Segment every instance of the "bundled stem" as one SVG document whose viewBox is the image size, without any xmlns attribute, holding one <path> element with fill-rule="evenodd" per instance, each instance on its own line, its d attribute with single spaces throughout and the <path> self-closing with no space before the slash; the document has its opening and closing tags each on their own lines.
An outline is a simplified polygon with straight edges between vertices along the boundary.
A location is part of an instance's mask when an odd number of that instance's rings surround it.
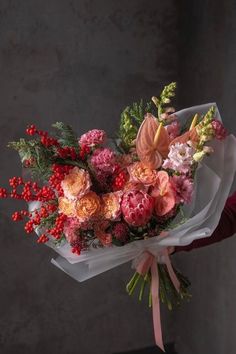
<svg viewBox="0 0 236 354">
<path fill-rule="evenodd" d="M 191 296 L 188 290 L 190 283 L 188 279 L 183 275 L 179 272 L 175 270 L 175 272 L 180 283 L 180 289 L 179 293 L 175 288 L 170 278 L 167 268 L 165 264 L 158 264 L 159 284 L 160 282 L 159 292 L 159 296 L 162 303 L 166 305 L 169 310 L 172 310 L 175 306 L 180 304 L 181 300 L 185 299 L 189 299 Z M 144 294 L 148 284 L 149 285 L 148 300 L 148 306 L 152 307 L 151 281 L 152 280 L 150 271 L 143 276 L 136 271 L 127 285 L 126 289 L 129 295 L 133 295 L 135 290 L 139 287 L 139 292 L 138 297 L 139 301 L 143 301 Z"/>
</svg>

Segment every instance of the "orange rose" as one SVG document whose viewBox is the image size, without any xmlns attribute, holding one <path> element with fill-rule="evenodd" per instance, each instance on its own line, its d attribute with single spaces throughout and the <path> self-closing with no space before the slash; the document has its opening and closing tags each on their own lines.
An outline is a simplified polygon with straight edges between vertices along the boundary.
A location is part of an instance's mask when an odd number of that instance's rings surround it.
<svg viewBox="0 0 236 354">
<path fill-rule="evenodd" d="M 121 198 L 122 193 L 118 192 L 113 192 L 115 193 L 108 193 L 103 195 L 102 198 L 102 215 L 105 219 L 114 220 L 118 218 L 121 212 L 120 208 L 120 204 Z"/>
<path fill-rule="evenodd" d="M 77 167 L 74 167 L 65 177 L 61 184 L 65 196 L 69 199 L 74 199 L 79 198 L 85 194 L 86 193 L 87 193 L 91 185 L 91 182 L 90 177 L 88 172 L 84 170 Z"/>
<path fill-rule="evenodd" d="M 58 200 L 59 205 L 58 206 L 59 212 L 60 212 L 66 215 L 67 216 L 71 216 L 69 217 L 75 216 L 75 202 L 64 197 L 60 197 Z"/>
<path fill-rule="evenodd" d="M 91 191 L 78 200 L 76 204 L 76 215 L 77 217 L 81 222 L 86 221 L 92 218 L 97 217 L 99 216 L 101 205 L 99 196 L 94 192 Z"/>
<path fill-rule="evenodd" d="M 137 183 L 141 183 L 147 186 L 152 185 L 155 183 L 157 176 L 157 171 L 149 168 L 141 162 L 136 162 L 128 167 L 128 171 L 130 175 L 130 180 L 133 182 Z"/>
</svg>

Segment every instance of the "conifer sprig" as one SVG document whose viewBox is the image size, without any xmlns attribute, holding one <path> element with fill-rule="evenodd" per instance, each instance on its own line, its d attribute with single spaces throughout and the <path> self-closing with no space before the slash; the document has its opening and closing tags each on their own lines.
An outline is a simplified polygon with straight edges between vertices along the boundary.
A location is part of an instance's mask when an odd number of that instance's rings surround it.
<svg viewBox="0 0 236 354">
<path fill-rule="evenodd" d="M 63 123 L 64 122 L 57 122 L 51 126 L 56 129 L 57 129 L 56 137 L 61 146 L 63 147 L 67 146 L 68 147 L 73 147 L 77 149 L 78 149 L 78 139 L 76 134 L 73 130 L 71 126 Z"/>
</svg>

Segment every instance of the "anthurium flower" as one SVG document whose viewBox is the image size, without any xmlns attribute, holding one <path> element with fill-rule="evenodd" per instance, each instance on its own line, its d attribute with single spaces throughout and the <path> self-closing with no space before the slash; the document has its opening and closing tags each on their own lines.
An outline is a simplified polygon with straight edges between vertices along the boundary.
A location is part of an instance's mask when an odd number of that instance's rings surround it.
<svg viewBox="0 0 236 354">
<path fill-rule="evenodd" d="M 136 140 L 136 150 L 140 161 L 147 165 L 150 169 L 156 169 L 160 167 L 162 163 L 162 159 L 167 157 L 169 149 L 168 150 L 169 142 L 169 138 L 168 134 L 166 130 L 163 126 L 160 126 L 159 136 L 158 139 L 155 139 L 159 126 L 158 120 L 151 113 L 147 113 L 144 120 L 139 129 Z"/>
<path fill-rule="evenodd" d="M 168 173 L 164 171 L 160 171 L 157 173 L 157 177 L 156 182 L 151 193 L 151 194 L 155 199 L 155 211 L 158 216 L 163 216 L 172 210 L 175 205 L 175 193 L 170 182 L 170 179 Z"/>
<path fill-rule="evenodd" d="M 190 141 L 194 144 L 196 144 L 199 140 L 199 135 L 198 135 L 196 127 L 194 127 L 194 128 L 177 137 L 171 141 L 170 145 L 174 145 L 178 143 L 181 144 L 188 143 L 186 142 Z"/>
</svg>

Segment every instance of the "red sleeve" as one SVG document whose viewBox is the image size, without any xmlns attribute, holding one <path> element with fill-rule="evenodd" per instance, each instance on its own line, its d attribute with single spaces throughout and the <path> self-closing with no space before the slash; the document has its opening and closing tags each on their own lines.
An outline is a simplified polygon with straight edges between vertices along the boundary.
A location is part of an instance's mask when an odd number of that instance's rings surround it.
<svg viewBox="0 0 236 354">
<path fill-rule="evenodd" d="M 175 252 L 184 251 L 190 251 L 196 248 L 198 248 L 210 245 L 214 243 L 219 242 L 235 234 L 236 232 L 236 192 L 234 192 L 234 194 L 230 197 L 227 200 L 220 219 L 218 226 L 210 237 L 205 238 L 193 241 L 190 245 L 186 246 L 182 246 L 176 247 Z"/>
</svg>

